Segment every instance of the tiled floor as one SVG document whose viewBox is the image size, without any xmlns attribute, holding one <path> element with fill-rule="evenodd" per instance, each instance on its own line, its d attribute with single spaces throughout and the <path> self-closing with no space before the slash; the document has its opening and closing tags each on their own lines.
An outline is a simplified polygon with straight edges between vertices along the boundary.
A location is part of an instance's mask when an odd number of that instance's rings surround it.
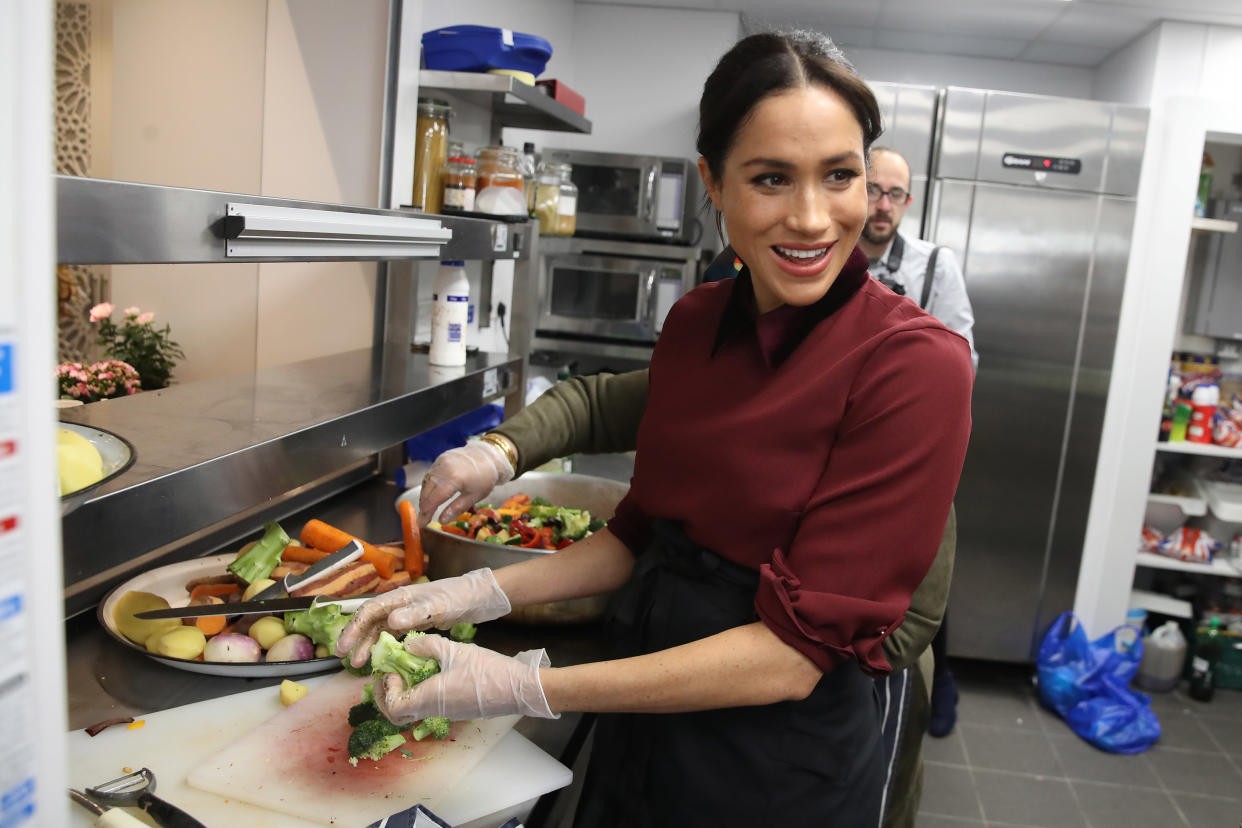
<svg viewBox="0 0 1242 828">
<path fill-rule="evenodd" d="M 1153 694 L 1153 705 L 1162 725 L 1162 739 L 1148 751 L 1134 756 L 1118 756 L 1097 750 L 1076 736 L 1062 720 L 1040 706 L 1027 668 L 968 662 L 953 662 L 960 693 L 957 728 L 945 739 L 924 738 L 925 775 L 918 828 L 964 828 L 968 826 L 1021 826 L 1029 828 L 1242 828 L 1242 691 L 1219 690 L 1207 705 L 1188 698 L 1183 687 L 1169 694 Z"/>
</svg>

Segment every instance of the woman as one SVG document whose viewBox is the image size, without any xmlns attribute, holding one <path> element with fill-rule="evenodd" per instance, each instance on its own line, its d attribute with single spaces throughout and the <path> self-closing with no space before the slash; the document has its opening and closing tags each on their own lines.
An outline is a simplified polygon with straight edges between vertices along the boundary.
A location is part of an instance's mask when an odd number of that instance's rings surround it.
<svg viewBox="0 0 1242 828">
<path fill-rule="evenodd" d="M 879 113 L 870 91 L 824 37 L 797 33 L 751 35 L 725 54 L 705 84 L 700 106 L 699 170 L 744 267 L 736 279 L 701 286 L 674 305 L 654 352 L 632 486 L 607 529 L 552 556 L 399 591 L 364 605 L 339 640 L 338 651 L 360 664 L 380 628 L 411 629 L 499 617 L 511 606 L 617 591 L 609 625 L 623 658 L 557 669 L 428 636 L 410 642 L 410 650 L 440 658 L 442 673 L 408 691 L 389 675 L 379 703 L 395 721 L 435 715 L 463 718 L 519 713 L 547 716 L 566 710 L 602 712 L 579 816 L 581 825 L 876 824 L 884 779 L 873 676 L 889 670 L 881 645 L 898 623 L 935 555 L 960 472 L 969 430 L 970 359 L 965 341 L 866 276 L 867 258 L 854 248 L 866 218 L 865 172 L 868 148 L 879 133 Z"/>
</svg>

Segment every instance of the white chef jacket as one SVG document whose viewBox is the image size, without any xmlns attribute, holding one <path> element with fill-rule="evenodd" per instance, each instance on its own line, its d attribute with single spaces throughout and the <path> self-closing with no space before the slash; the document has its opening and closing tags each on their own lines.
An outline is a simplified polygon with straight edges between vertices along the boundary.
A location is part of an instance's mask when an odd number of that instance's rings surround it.
<svg viewBox="0 0 1242 828">
<path fill-rule="evenodd" d="M 932 287 L 925 310 L 934 316 L 947 327 L 963 336 L 970 346 L 972 362 L 977 371 L 978 355 L 975 349 L 972 330 L 974 321 L 973 311 L 966 289 L 964 274 L 952 249 L 941 246 L 937 257 Z M 937 247 L 934 243 L 901 235 L 904 246 L 899 267 L 895 273 L 889 269 L 892 241 L 880 258 L 871 262 L 870 271 L 872 277 L 889 279 L 905 287 L 905 296 L 917 304 L 922 297 L 923 285 L 929 259 L 933 250 Z"/>
</svg>

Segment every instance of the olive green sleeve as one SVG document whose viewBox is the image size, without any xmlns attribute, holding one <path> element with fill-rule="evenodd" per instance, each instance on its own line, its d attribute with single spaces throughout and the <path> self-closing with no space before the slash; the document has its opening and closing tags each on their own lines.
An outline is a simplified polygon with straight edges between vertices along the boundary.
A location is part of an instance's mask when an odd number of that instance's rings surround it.
<svg viewBox="0 0 1242 828">
<path fill-rule="evenodd" d="M 603 453 L 629 451 L 635 449 L 638 430 L 646 405 L 648 390 L 648 370 L 619 374 L 599 374 L 574 377 L 560 382 L 494 430 L 511 440 L 518 449 L 517 475 L 552 459 L 574 453 Z"/>
<path fill-rule="evenodd" d="M 883 643 L 883 650 L 894 672 L 910 667 L 930 645 L 944 617 L 953 572 L 956 543 L 956 510 L 951 506 L 943 535 L 935 558 L 926 576 L 913 594 L 903 622 Z"/>
</svg>

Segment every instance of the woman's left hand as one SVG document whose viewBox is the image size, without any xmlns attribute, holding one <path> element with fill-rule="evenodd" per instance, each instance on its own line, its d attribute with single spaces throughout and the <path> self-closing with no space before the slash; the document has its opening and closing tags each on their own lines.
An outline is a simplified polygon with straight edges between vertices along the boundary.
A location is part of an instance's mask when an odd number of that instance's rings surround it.
<svg viewBox="0 0 1242 828">
<path fill-rule="evenodd" d="M 550 665 L 545 649 L 526 651 L 510 657 L 470 644 L 460 644 L 434 634 L 406 638 L 405 649 L 416 655 L 438 659 L 440 667 L 439 673 L 407 690 L 400 675 L 390 674 L 384 675 L 382 688 L 376 688 L 375 702 L 386 717 L 396 725 L 434 716 L 459 721 L 516 714 L 542 718 L 558 718 L 549 708 L 539 676 L 540 668 Z"/>
</svg>

